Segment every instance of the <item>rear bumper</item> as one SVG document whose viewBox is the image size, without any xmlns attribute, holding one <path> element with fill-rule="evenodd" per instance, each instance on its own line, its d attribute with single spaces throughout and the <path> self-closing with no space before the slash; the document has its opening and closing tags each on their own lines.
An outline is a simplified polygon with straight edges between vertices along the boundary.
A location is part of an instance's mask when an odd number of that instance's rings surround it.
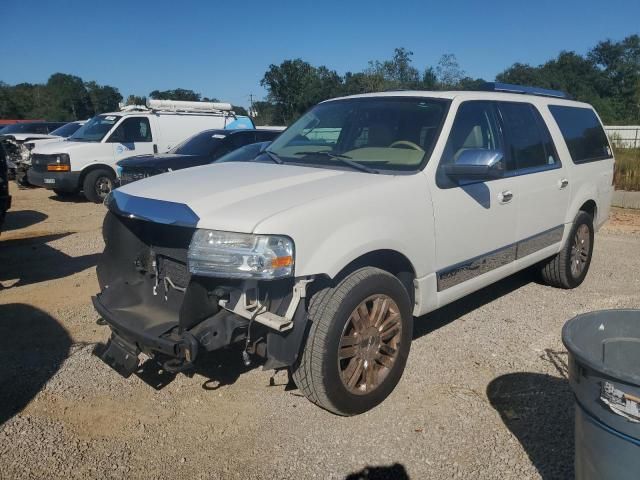
<svg viewBox="0 0 640 480">
<path fill-rule="evenodd" d="M 72 192 L 78 190 L 80 187 L 80 172 L 43 172 L 37 171 L 33 168 L 29 168 L 27 175 L 28 182 L 33 185 L 46 188 Z"/>
</svg>

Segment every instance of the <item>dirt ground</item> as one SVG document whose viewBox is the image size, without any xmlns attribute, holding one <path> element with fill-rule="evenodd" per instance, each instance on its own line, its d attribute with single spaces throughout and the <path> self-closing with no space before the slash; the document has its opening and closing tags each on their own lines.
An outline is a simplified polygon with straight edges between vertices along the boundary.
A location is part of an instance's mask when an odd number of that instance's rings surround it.
<svg viewBox="0 0 640 480">
<path fill-rule="evenodd" d="M 640 212 L 614 209 L 608 224 L 597 234 L 593 264 L 584 285 L 570 292 L 539 285 L 528 271 L 516 275 L 416 321 L 412 349 L 404 376 L 393 394 L 381 406 L 361 416 L 340 418 L 311 405 L 296 389 L 287 388 L 287 375 L 244 366 L 238 351 L 231 349 L 204 357 L 192 376 L 162 377 L 144 374 L 124 380 L 91 354 L 94 348 L 108 339 L 108 329 L 99 325 L 89 297 L 99 291 L 94 268 L 103 245 L 100 229 L 105 207 L 78 199 L 62 200 L 41 189 L 13 191 L 14 204 L 0 239 L 0 478 L 158 478 L 187 479 L 210 478 L 447 478 L 573 478 L 573 399 L 566 380 L 566 352 L 559 337 L 563 323 L 578 313 L 605 308 L 640 307 Z"/>
</svg>

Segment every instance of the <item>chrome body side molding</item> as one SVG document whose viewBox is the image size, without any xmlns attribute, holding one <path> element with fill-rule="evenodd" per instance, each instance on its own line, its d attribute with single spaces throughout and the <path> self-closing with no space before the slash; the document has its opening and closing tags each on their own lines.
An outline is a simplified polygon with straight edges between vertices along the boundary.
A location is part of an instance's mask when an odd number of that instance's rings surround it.
<svg viewBox="0 0 640 480">
<path fill-rule="evenodd" d="M 553 228 L 504 247 L 445 268 L 437 272 L 437 290 L 442 291 L 503 266 L 561 241 L 564 233 L 564 225 L 560 225 Z"/>
</svg>

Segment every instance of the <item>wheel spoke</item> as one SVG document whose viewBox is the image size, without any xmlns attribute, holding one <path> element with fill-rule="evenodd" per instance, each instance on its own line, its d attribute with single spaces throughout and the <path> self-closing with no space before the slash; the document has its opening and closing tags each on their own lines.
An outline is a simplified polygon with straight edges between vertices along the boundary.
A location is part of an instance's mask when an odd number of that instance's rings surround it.
<svg viewBox="0 0 640 480">
<path fill-rule="evenodd" d="M 384 354 L 380 351 L 379 351 L 375 359 L 377 363 L 387 368 L 391 368 L 393 364 L 393 358 Z"/>
<path fill-rule="evenodd" d="M 389 299 L 385 298 L 375 300 L 379 303 L 379 308 L 376 315 L 373 318 L 373 326 L 378 327 L 383 322 L 386 317 L 389 310 Z"/>
<path fill-rule="evenodd" d="M 361 316 L 359 309 L 355 309 L 350 318 L 352 324 L 356 332 L 363 332 L 366 327 L 366 320 L 364 320 Z"/>
<path fill-rule="evenodd" d="M 349 347 L 344 347 L 340 349 L 339 354 L 339 359 L 341 360 L 351 358 L 355 356 L 358 350 L 358 346 L 347 346 Z"/>
<path fill-rule="evenodd" d="M 383 333 L 381 333 L 380 337 L 381 341 L 385 342 L 393 338 L 400 331 L 400 327 L 397 323 L 395 325 L 388 329 Z"/>
<path fill-rule="evenodd" d="M 365 370 L 365 390 L 370 391 L 374 389 L 377 383 L 376 380 L 376 376 L 375 367 L 373 363 L 367 363 Z"/>
<path fill-rule="evenodd" d="M 360 379 L 362 375 L 364 366 L 364 360 L 359 358 L 353 358 L 346 370 L 345 375 L 347 379 L 347 386 L 351 388 L 355 387 Z M 349 371 L 349 367 L 353 364 L 354 365 L 351 371 Z"/>
<path fill-rule="evenodd" d="M 359 305 L 357 309 L 361 319 L 363 320 L 363 324 L 365 328 L 371 324 L 371 320 L 370 313 L 367 306 L 365 302 L 364 302 Z"/>
<path fill-rule="evenodd" d="M 385 320 L 378 328 L 379 333 L 382 335 L 388 330 L 396 325 L 399 325 L 400 321 L 400 313 L 393 313 L 388 316 Z"/>
</svg>

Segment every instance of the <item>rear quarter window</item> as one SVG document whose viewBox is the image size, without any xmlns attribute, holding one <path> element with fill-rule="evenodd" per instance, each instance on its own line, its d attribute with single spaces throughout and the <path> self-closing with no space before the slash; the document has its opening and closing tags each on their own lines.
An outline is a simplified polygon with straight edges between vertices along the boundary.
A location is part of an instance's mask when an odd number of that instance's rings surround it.
<svg viewBox="0 0 640 480">
<path fill-rule="evenodd" d="M 549 109 L 559 127 L 574 163 L 576 164 L 611 158 L 612 154 L 605 132 L 593 109 L 586 108 L 550 105 Z"/>
</svg>

